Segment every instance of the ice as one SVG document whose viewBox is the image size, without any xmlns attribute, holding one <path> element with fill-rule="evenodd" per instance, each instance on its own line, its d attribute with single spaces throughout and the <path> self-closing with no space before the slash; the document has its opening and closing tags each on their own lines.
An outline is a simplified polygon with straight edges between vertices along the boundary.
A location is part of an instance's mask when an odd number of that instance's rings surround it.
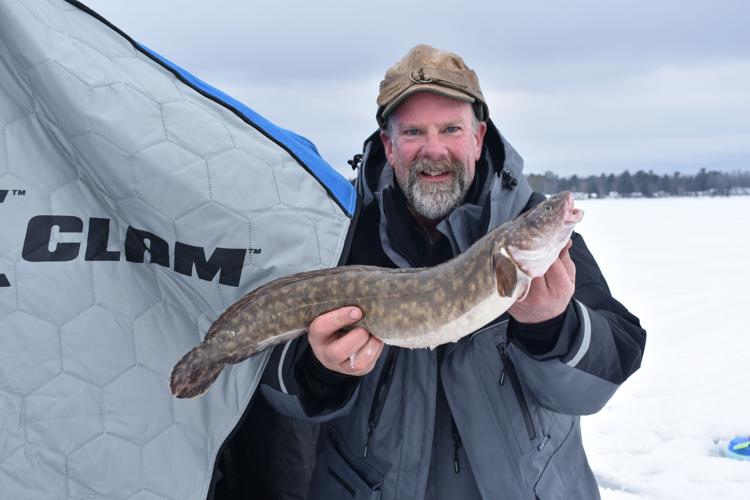
<svg viewBox="0 0 750 500">
<path fill-rule="evenodd" d="M 584 442 L 604 500 L 620 500 L 636 498 L 663 499 L 729 499 L 750 498 L 750 463 L 721 457 L 720 446 L 736 435 L 750 435 L 750 263 L 750 197 L 684 198 L 580 200 L 575 203 L 587 213 L 578 228 L 601 267 L 615 297 L 638 316 L 649 334 L 642 368 L 627 381 L 602 411 L 583 420 Z"/>
</svg>

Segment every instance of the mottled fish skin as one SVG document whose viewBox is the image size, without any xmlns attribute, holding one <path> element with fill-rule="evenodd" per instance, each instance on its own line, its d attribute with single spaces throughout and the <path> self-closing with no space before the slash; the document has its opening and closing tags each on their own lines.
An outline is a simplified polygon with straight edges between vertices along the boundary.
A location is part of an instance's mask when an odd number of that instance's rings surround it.
<svg viewBox="0 0 750 500">
<path fill-rule="evenodd" d="M 570 237 L 573 227 L 583 213 L 574 209 L 570 193 L 560 193 L 521 216 L 489 232 L 466 251 L 449 261 L 431 268 L 394 269 L 371 266 L 346 266 L 300 273 L 273 281 L 244 296 L 230 307 L 214 322 L 202 343 L 188 353 L 175 365 L 170 377 L 170 389 L 179 398 L 195 397 L 206 391 L 225 365 L 239 362 L 260 351 L 303 334 L 313 319 L 322 314 L 346 306 L 358 306 L 363 312 L 363 317 L 357 324 L 388 344 L 406 347 L 430 347 L 457 340 L 481 327 L 504 312 L 526 289 L 532 278 L 545 272 Z"/>
</svg>

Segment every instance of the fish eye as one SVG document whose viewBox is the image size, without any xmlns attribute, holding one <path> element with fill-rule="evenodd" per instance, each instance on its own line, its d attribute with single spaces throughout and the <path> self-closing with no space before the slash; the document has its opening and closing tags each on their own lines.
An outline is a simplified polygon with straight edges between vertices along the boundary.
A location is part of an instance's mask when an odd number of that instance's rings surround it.
<svg viewBox="0 0 750 500">
<path fill-rule="evenodd" d="M 543 208 L 545 212 L 550 212 L 552 210 L 552 206 L 549 204 L 545 204 Z"/>
</svg>

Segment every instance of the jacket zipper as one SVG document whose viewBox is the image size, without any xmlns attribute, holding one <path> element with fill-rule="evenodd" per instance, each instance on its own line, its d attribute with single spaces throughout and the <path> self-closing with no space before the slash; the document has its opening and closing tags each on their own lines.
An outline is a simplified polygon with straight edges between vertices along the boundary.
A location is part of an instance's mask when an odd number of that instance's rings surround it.
<svg viewBox="0 0 750 500">
<path fill-rule="evenodd" d="M 529 440 L 535 440 L 536 434 L 531 416 L 520 382 L 517 372 L 514 365 L 507 352 L 507 348 L 505 343 L 496 346 L 503 364 L 503 370 L 499 379 L 499 384 L 503 386 L 507 374 L 519 405 L 529 438 Z"/>
<path fill-rule="evenodd" d="M 376 386 L 375 394 L 369 415 L 367 429 L 367 435 L 363 452 L 363 458 L 366 459 L 368 455 L 370 440 L 379 422 L 388 392 L 390 388 L 395 368 L 395 364 L 397 356 L 400 350 L 399 348 L 391 347 L 386 358 L 386 364 Z"/>
</svg>

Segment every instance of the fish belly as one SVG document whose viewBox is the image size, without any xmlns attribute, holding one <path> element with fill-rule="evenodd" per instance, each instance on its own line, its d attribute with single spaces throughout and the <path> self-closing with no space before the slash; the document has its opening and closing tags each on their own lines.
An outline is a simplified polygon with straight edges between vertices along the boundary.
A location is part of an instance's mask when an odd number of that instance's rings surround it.
<svg viewBox="0 0 750 500">
<path fill-rule="evenodd" d="M 384 343 L 400 347 L 413 348 L 431 348 L 451 342 L 455 342 L 482 327 L 495 319 L 508 309 L 516 300 L 516 293 L 511 297 L 502 297 L 494 291 L 453 319 L 423 331 L 410 331 L 401 332 L 397 335 L 391 335 L 386 339 L 382 339 Z"/>
</svg>

